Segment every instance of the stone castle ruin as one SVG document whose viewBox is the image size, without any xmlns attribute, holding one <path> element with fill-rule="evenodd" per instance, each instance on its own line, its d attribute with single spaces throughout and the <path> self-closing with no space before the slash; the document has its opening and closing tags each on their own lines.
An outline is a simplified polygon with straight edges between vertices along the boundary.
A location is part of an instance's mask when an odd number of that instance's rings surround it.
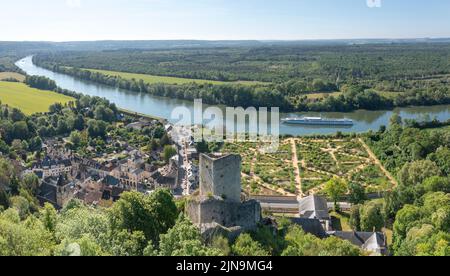
<svg viewBox="0 0 450 276">
<path fill-rule="evenodd" d="M 244 231 L 249 231 L 255 229 L 261 220 L 261 206 L 256 200 L 245 200 L 241 193 L 241 157 L 238 155 L 208 155 L 202 154 L 200 157 L 200 190 L 198 194 L 193 196 L 187 204 L 186 209 L 187 214 L 194 224 L 198 226 L 205 237 L 212 236 L 216 231 L 225 232 L 230 237 L 236 236 Z"/>
</svg>

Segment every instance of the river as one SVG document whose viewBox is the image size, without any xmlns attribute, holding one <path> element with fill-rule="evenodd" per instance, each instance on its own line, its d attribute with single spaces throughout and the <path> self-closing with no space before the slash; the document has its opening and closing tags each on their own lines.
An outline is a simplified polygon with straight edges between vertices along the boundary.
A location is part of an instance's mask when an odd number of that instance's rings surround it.
<svg viewBox="0 0 450 276">
<path fill-rule="evenodd" d="M 111 87 L 83 80 L 67 75 L 51 71 L 34 65 L 31 56 L 18 61 L 16 65 L 30 75 L 35 75 L 44 76 L 54 80 L 59 87 L 87 95 L 103 97 L 114 103 L 121 108 L 148 115 L 167 119 L 172 122 L 177 122 L 171 118 L 172 110 L 180 106 L 186 107 L 193 112 L 194 106 L 193 102 L 175 99 L 154 96 L 144 93 L 139 93 Z M 293 116 L 322 116 L 327 118 L 336 119 L 348 118 L 354 120 L 354 125 L 350 127 L 297 126 L 293 125 L 280 124 L 280 134 L 301 135 L 324 134 L 332 134 L 340 131 L 345 133 L 356 132 L 365 132 L 371 130 L 378 130 L 380 126 L 389 124 L 389 120 L 394 112 L 398 112 L 403 119 L 420 119 L 427 116 L 441 120 L 446 120 L 450 119 L 450 105 L 442 105 L 440 106 L 398 108 L 394 110 L 384 111 L 373 111 L 359 110 L 347 113 L 336 113 L 332 112 L 322 113 L 307 112 L 292 114 L 280 114 L 280 119 Z"/>
</svg>

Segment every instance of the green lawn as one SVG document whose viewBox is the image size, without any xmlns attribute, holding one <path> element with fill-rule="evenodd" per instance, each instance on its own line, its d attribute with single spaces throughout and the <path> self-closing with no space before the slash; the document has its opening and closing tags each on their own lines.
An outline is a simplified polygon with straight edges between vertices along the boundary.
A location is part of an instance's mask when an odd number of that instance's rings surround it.
<svg viewBox="0 0 450 276">
<path fill-rule="evenodd" d="M 428 132 L 432 132 L 437 130 L 446 131 L 450 131 L 450 126 L 441 126 L 443 127 L 429 128 L 423 129 Z"/>
<path fill-rule="evenodd" d="M 334 230 L 339 231 L 352 231 L 354 230 L 350 227 L 349 220 L 350 218 L 350 214 L 344 212 L 338 213 L 333 211 L 330 215 L 332 219 L 332 226 Z"/>
<path fill-rule="evenodd" d="M 335 92 L 330 92 L 326 93 L 324 92 L 318 93 L 314 93 L 306 94 L 308 99 L 313 100 L 325 98 L 327 96 L 332 96 L 337 97 L 343 94 L 342 92 L 337 91 Z"/>
<path fill-rule="evenodd" d="M 313 100 L 325 98 L 327 96 L 332 96 L 337 97 L 343 94 L 343 93 L 338 91 L 336 92 L 326 92 L 328 93 L 323 92 L 306 94 L 308 99 Z M 391 92 L 381 91 L 377 91 L 378 94 L 385 97 L 393 99 L 396 96 L 402 93 L 398 92 Z"/>
<path fill-rule="evenodd" d="M 402 94 L 402 92 L 395 92 L 381 91 L 377 91 L 378 94 L 387 98 L 393 99 L 394 98 L 397 96 Z"/>
<path fill-rule="evenodd" d="M 25 76 L 21 74 L 13 72 L 0 72 L 0 81 L 8 79 L 15 79 L 21 82 L 23 82 L 25 80 Z"/>
<path fill-rule="evenodd" d="M 387 239 L 387 243 L 388 245 L 392 245 L 393 243 L 393 230 L 386 228 L 384 228 L 383 231 L 385 234 Z"/>
<path fill-rule="evenodd" d="M 251 85 L 262 84 L 264 83 L 253 81 L 226 82 L 219 81 L 207 80 L 192 79 L 175 77 L 159 76 L 143 74 L 129 73 L 123 72 L 102 70 L 90 69 L 82 69 L 87 71 L 95 72 L 110 76 L 118 76 L 124 79 L 131 80 L 131 79 L 142 80 L 146 83 L 151 84 L 163 83 L 170 84 L 186 84 L 195 82 L 201 84 L 215 84 L 217 85 L 233 83 L 239 83 L 245 85 Z"/>
<path fill-rule="evenodd" d="M 31 88 L 26 85 L 22 83 L 4 82 L 0 82 L 0 100 L 4 105 L 6 104 L 12 107 L 18 108 L 27 115 L 30 115 L 34 113 L 45 112 L 49 112 L 49 106 L 56 103 L 60 103 L 64 104 L 74 100 L 73 98 L 60 94 L 51 91 L 47 91 Z"/>
</svg>

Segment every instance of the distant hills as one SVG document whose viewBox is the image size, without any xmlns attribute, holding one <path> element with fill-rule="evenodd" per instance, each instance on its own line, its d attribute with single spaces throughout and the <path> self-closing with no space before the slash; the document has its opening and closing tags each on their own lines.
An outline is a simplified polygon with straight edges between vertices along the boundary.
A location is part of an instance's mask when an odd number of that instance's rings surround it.
<svg viewBox="0 0 450 276">
<path fill-rule="evenodd" d="M 418 38 L 416 39 L 354 39 L 332 40 L 309 40 L 287 41 L 275 40 L 269 41 L 247 40 L 223 40 L 219 41 L 201 40 L 150 40 L 128 41 L 115 40 L 107 41 L 91 41 L 69 42 L 4 42 L 0 41 L 0 52 L 5 52 L 12 51 L 16 53 L 21 52 L 60 51 L 98 51 L 128 49 L 162 49 L 185 48 L 236 47 L 281 46 L 285 45 L 289 46 L 298 45 L 334 45 L 381 44 L 429 43 L 450 43 L 450 38 Z"/>
</svg>

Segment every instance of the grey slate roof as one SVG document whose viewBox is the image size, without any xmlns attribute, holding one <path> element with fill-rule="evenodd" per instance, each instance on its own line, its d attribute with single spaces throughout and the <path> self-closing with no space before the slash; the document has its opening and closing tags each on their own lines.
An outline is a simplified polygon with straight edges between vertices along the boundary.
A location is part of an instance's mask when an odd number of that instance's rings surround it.
<svg viewBox="0 0 450 276">
<path fill-rule="evenodd" d="M 57 204 L 57 189 L 55 185 L 52 185 L 44 182 L 40 187 L 39 190 L 40 190 L 38 195 L 37 197 L 41 204 L 43 204 L 46 202 L 48 202 L 56 206 Z"/>
<path fill-rule="evenodd" d="M 34 174 L 40 179 L 44 178 L 43 177 L 43 171 L 35 171 Z"/>
<path fill-rule="evenodd" d="M 113 201 L 115 201 L 119 200 L 121 195 L 125 190 L 119 187 L 114 186 L 112 189 L 111 196 L 113 199 Z"/>
<path fill-rule="evenodd" d="M 329 215 L 327 202 L 325 198 L 316 195 L 312 195 L 301 199 L 299 200 L 299 204 L 300 214 L 302 218 L 306 218 L 324 220 L 331 220 L 330 216 Z"/>
<path fill-rule="evenodd" d="M 138 176 L 144 172 L 145 171 L 141 169 L 137 169 L 133 171 L 130 173 L 136 176 Z"/>
<path fill-rule="evenodd" d="M 36 164 L 40 167 L 49 167 L 61 165 L 67 166 L 71 166 L 71 161 L 68 159 L 64 159 L 58 160 L 52 159 L 48 157 L 46 157 L 40 162 Z"/>
<path fill-rule="evenodd" d="M 320 221 L 321 220 L 316 219 L 302 218 L 292 218 L 292 222 L 298 225 L 302 228 L 305 233 L 311 234 L 317 237 L 322 238 L 326 238 L 327 234 L 324 229 Z"/>
<path fill-rule="evenodd" d="M 367 251 L 374 252 L 374 253 L 383 254 L 383 255 L 387 253 L 386 244 L 386 238 L 384 234 L 379 232 L 350 232 L 334 231 L 332 232 L 328 232 L 328 235 L 337 237 L 346 240 L 359 247 Z"/>
<path fill-rule="evenodd" d="M 103 179 L 105 180 L 103 180 L 106 185 L 111 186 L 118 186 L 120 183 L 118 179 L 112 176 L 108 175 Z"/>
<path fill-rule="evenodd" d="M 384 234 L 380 233 L 374 233 L 365 243 L 362 248 L 367 251 L 375 252 L 384 255 L 386 252 L 386 239 Z"/>
</svg>

